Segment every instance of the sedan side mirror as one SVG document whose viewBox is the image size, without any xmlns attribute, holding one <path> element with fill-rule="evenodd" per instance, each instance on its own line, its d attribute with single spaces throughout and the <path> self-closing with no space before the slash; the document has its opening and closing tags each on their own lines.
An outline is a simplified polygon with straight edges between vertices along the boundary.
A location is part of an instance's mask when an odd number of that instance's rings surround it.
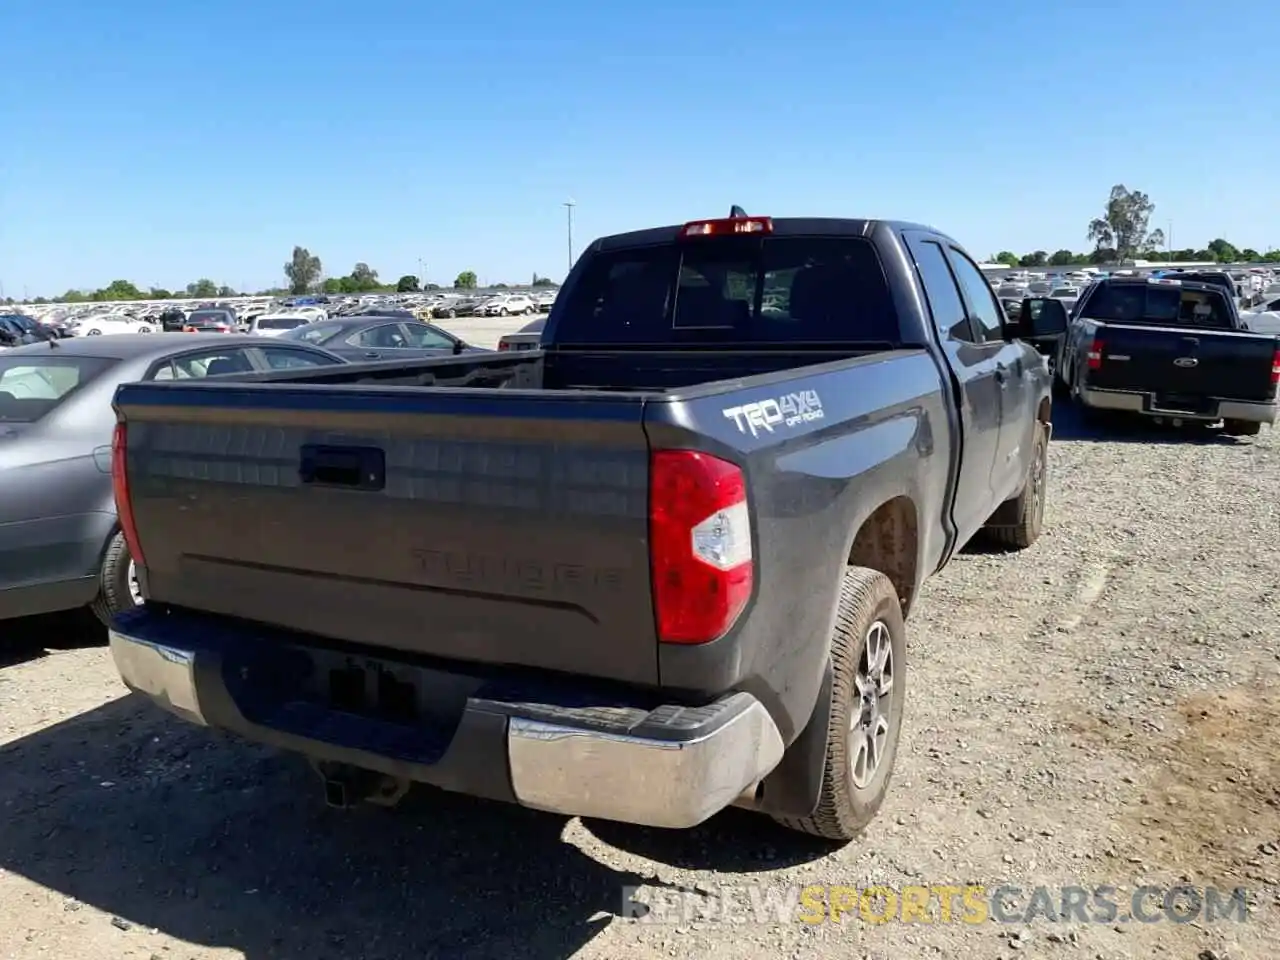
<svg viewBox="0 0 1280 960">
<path fill-rule="evenodd" d="M 455 355 L 461 355 L 466 349 L 467 345 L 462 341 L 459 340 L 454 342 L 452 353 Z"/>
</svg>

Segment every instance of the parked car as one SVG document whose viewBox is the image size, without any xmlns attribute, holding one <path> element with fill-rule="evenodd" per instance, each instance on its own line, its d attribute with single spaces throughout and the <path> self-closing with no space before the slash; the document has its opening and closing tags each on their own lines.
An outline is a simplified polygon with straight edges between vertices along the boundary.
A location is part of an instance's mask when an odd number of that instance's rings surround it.
<svg viewBox="0 0 1280 960">
<path fill-rule="evenodd" d="M 438 327 L 421 321 L 393 317 L 360 315 L 320 321 L 282 333 L 278 340 L 306 343 L 321 347 L 353 361 L 365 361 L 454 355 L 479 350 Z"/>
<path fill-rule="evenodd" d="M 480 312 L 485 316 L 531 315 L 537 312 L 534 303 L 530 297 L 523 295 L 503 295 L 493 298 L 484 305 Z"/>
<path fill-rule="evenodd" d="M 922 582 L 981 530 L 1011 549 L 1033 544 L 1044 525 L 1051 383 L 1040 355 L 1016 336 L 976 263 L 953 239 L 924 227 L 889 222 L 735 217 L 617 235 L 591 244 L 571 272 L 547 322 L 539 353 L 499 352 L 310 373 L 256 374 L 228 383 L 124 385 L 117 395 L 116 490 L 148 603 L 112 627 L 113 656 L 127 685 L 185 718 L 311 756 L 332 804 L 399 797 L 413 780 L 551 811 L 668 827 L 696 825 L 733 802 L 767 813 L 794 829 L 847 841 L 872 820 L 888 789 L 905 703 L 906 627 Z M 780 306 L 766 316 L 750 295 L 766 275 L 778 281 Z"/>
<path fill-rule="evenodd" d="M 41 343 L 58 338 L 57 334 L 44 328 L 30 318 L 13 314 L 0 314 L 0 346 L 13 347 L 34 343 Z"/>
<path fill-rule="evenodd" d="M 182 329 L 184 333 L 238 333 L 238 321 L 235 311 L 228 308 L 203 308 L 192 311 L 187 317 Z"/>
<path fill-rule="evenodd" d="M 186 324 L 186 314 L 179 308 L 175 306 L 167 307 L 160 315 L 159 323 L 163 332 L 181 332 L 184 328 Z"/>
<path fill-rule="evenodd" d="M 0 502 L 0 620 L 89 606 L 104 622 L 137 602 L 133 559 L 119 530 L 111 485 L 110 443 L 116 417 L 111 401 L 119 383 L 136 380 L 187 380 L 244 370 L 273 370 L 344 363 L 338 356 L 301 344 L 265 344 L 260 338 L 215 336 L 174 337 L 126 335 L 62 340 L 15 348 L 0 353 L 0 474 L 4 481 Z"/>
<path fill-rule="evenodd" d="M 86 336 L 140 334 L 151 334 L 155 328 L 152 324 L 121 316 L 95 316 L 83 320 L 78 323 L 76 330 L 77 335 Z"/>
<path fill-rule="evenodd" d="M 1078 302 L 1055 364 L 1062 387 L 1085 412 L 1108 411 L 1139 415 L 1177 425 L 1223 423 L 1224 432 L 1234 435 L 1256 435 L 1264 423 L 1273 423 L 1277 415 L 1277 383 L 1280 379 L 1280 340 L 1273 334 L 1250 332 L 1225 285 L 1215 281 L 1202 282 L 1115 276 L 1095 282 Z"/>
<path fill-rule="evenodd" d="M 517 332 L 505 335 L 500 338 L 497 345 L 499 351 L 514 350 L 518 351 L 539 349 L 541 338 L 547 319 L 546 317 L 539 317 L 524 326 Z"/>
<path fill-rule="evenodd" d="M 272 337 L 278 337 L 290 332 L 309 325 L 312 321 L 307 315 L 288 313 L 270 314 L 260 314 L 250 319 L 246 332 L 261 336 Z"/>
<path fill-rule="evenodd" d="M 474 315 L 487 298 L 477 297 L 462 297 L 444 301 L 433 308 L 433 317 L 447 319 Z"/>
</svg>

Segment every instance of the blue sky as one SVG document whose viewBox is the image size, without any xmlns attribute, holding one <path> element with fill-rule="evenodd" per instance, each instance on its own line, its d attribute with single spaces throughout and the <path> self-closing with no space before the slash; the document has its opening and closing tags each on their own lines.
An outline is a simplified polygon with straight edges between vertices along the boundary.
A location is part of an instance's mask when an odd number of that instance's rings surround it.
<svg viewBox="0 0 1280 960">
<path fill-rule="evenodd" d="M 559 278 L 567 265 L 564 199 L 576 199 L 575 239 L 721 213 L 734 203 L 771 215 L 881 216 L 926 221 L 956 236 L 982 258 L 998 249 L 1087 249 L 1085 229 L 1115 182 L 1146 191 L 1157 205 L 1151 227 L 1173 228 L 1175 246 L 1202 245 L 1220 234 L 1240 246 L 1280 247 L 1280 125 L 1276 124 L 1274 58 L 1261 50 L 1280 33 L 1280 4 L 1254 5 L 1245 16 L 1210 13 L 1198 2 L 866 2 L 572 2 L 333 0 L 2 0 L 0 12 L 6 79 L 0 94 L 0 276 L 7 296 L 103 286 L 114 278 L 175 288 L 203 276 L 241 288 L 278 284 L 293 244 L 305 245 L 337 276 L 363 259 L 389 279 L 427 267 L 428 279 L 448 282 L 464 268 L 491 282 L 527 280 L 534 271 Z"/>
</svg>

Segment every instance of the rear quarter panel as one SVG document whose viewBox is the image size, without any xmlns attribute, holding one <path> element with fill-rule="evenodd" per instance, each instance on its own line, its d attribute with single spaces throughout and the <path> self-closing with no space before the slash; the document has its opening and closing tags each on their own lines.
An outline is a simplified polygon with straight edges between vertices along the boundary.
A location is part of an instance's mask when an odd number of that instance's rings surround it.
<svg viewBox="0 0 1280 960">
<path fill-rule="evenodd" d="M 662 645 L 658 670 L 664 687 L 712 693 L 735 687 L 753 693 L 770 709 L 788 742 L 800 732 L 812 712 L 825 670 L 838 593 L 855 535 L 873 511 L 896 497 L 908 497 L 918 510 L 913 589 L 937 564 L 944 547 L 943 510 L 952 444 L 940 379 L 935 360 L 922 350 L 872 355 L 852 365 L 845 361 L 754 380 L 748 389 L 684 395 L 648 404 L 645 421 L 652 448 L 697 448 L 740 464 L 746 472 L 752 516 L 756 579 L 752 603 L 727 637 L 702 646 Z M 750 422 L 740 407 L 771 401 L 794 411 L 792 417 L 765 427 Z"/>
</svg>

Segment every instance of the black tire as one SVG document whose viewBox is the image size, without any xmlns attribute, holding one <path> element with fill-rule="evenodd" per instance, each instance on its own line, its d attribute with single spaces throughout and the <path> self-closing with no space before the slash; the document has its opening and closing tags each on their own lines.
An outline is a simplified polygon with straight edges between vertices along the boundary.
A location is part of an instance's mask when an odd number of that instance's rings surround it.
<svg viewBox="0 0 1280 960">
<path fill-rule="evenodd" d="M 100 587 L 98 596 L 89 607 L 102 624 L 109 627 L 116 615 L 134 609 L 137 605 L 134 601 L 130 583 L 130 569 L 133 561 L 122 533 L 115 533 L 105 552 L 100 577 Z"/>
<path fill-rule="evenodd" d="M 845 571 L 831 644 L 832 685 L 826 750 L 818 806 L 808 817 L 775 817 L 776 821 L 788 829 L 844 843 L 853 839 L 876 817 L 889 788 L 900 735 L 906 691 L 906 631 L 897 591 L 884 573 L 866 568 L 850 567 Z M 867 674 L 867 640 L 874 630 L 887 645 L 892 683 L 890 691 L 878 700 L 888 725 L 880 744 L 880 758 L 871 777 L 861 785 L 856 784 L 850 749 L 861 742 L 863 734 L 856 737 L 851 717 L 864 709 L 858 689 L 859 673 Z"/>
<path fill-rule="evenodd" d="M 1033 453 L 1028 466 L 1028 473 L 1022 492 L 1016 497 L 1002 504 L 992 516 L 984 528 L 985 535 L 996 544 L 1012 550 L 1026 549 L 1036 542 L 1043 530 L 1048 475 L 1047 452 L 1047 431 L 1043 423 L 1037 422 L 1034 429 Z"/>
<path fill-rule="evenodd" d="M 1223 425 L 1223 433 L 1229 436 L 1255 436 L 1260 433 L 1262 424 L 1258 422 L 1226 419 Z"/>
</svg>

